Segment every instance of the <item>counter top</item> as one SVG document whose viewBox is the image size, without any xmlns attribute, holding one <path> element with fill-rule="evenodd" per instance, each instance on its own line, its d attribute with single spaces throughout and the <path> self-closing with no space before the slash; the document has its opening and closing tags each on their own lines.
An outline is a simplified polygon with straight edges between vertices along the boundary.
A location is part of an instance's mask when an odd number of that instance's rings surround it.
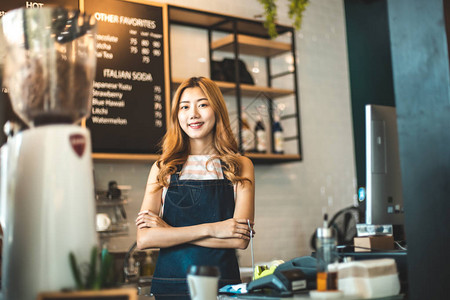
<svg viewBox="0 0 450 300">
<path fill-rule="evenodd" d="M 303 293 L 296 294 L 291 297 L 273 297 L 258 295 L 241 295 L 237 296 L 223 295 L 218 295 L 217 300 L 246 300 L 250 299 L 254 300 L 259 299 L 280 299 L 284 300 L 301 299 L 318 299 L 316 298 L 311 298 L 308 291 Z M 152 299 L 163 300 L 167 299 L 176 300 L 190 300 L 190 296 L 160 296 L 156 298 L 152 296 L 139 296 L 139 300 L 147 300 Z M 376 298 L 376 300 L 402 300 L 406 297 L 402 294 L 394 296 L 380 298 Z M 351 297 L 344 297 L 340 298 L 333 298 L 336 300 L 360 300 L 359 298 Z M 375 298 L 371 299 L 375 300 Z"/>
</svg>

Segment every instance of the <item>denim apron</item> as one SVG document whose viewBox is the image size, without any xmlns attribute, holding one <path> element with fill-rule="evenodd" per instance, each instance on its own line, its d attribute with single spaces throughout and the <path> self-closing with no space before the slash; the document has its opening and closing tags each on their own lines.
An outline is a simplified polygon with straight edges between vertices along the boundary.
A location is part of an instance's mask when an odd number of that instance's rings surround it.
<svg viewBox="0 0 450 300">
<path fill-rule="evenodd" d="M 178 166 L 177 172 L 171 176 L 170 183 L 166 194 L 164 203 L 163 220 L 169 225 L 175 227 L 181 227 L 222 221 L 233 217 L 235 205 L 233 184 L 227 179 L 211 180 L 179 180 L 179 174 L 182 166 Z M 155 271 L 152 281 L 151 293 L 155 295 L 189 295 L 186 277 L 189 266 L 194 265 L 207 265 L 218 266 L 220 273 L 219 288 L 228 284 L 235 284 L 240 282 L 240 274 L 235 249 L 222 249 L 202 247 L 186 243 L 171 247 L 160 249 Z"/>
</svg>

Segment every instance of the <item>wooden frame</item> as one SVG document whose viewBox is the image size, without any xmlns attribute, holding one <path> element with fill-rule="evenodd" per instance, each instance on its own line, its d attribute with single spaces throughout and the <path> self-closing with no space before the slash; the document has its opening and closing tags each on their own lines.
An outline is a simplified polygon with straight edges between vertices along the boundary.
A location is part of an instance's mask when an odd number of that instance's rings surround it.
<svg viewBox="0 0 450 300">
<path fill-rule="evenodd" d="M 115 161 L 119 160 L 126 161 L 131 161 L 150 162 L 155 161 L 159 158 L 159 154 L 130 154 L 108 153 L 92 153 L 92 157 L 94 160 L 103 161 Z"/>
<path fill-rule="evenodd" d="M 106 300 L 137 300 L 137 290 L 130 288 L 121 288 L 117 289 L 108 289 L 96 291 L 83 291 L 61 292 L 44 292 L 38 294 L 37 300 L 86 300 L 93 299 L 98 300 L 103 298 Z"/>
</svg>

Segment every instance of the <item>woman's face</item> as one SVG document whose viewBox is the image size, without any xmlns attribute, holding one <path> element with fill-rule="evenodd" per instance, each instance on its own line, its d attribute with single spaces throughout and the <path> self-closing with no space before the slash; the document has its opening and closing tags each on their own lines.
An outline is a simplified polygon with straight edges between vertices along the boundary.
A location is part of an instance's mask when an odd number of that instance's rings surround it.
<svg viewBox="0 0 450 300">
<path fill-rule="evenodd" d="M 192 139 L 207 139 L 212 138 L 213 130 L 215 123 L 215 114 L 207 98 L 199 87 L 195 87 L 191 88 L 186 88 L 181 96 L 178 109 L 178 119 L 181 129 Z"/>
</svg>

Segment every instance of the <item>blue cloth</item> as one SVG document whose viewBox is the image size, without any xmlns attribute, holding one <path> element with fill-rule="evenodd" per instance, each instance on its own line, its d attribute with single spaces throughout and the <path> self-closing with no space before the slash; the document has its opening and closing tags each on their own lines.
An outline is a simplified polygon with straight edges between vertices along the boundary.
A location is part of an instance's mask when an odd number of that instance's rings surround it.
<svg viewBox="0 0 450 300">
<path fill-rule="evenodd" d="M 168 225 L 175 227 L 181 227 L 222 221 L 233 217 L 235 207 L 233 186 L 228 179 L 210 180 L 179 180 L 179 172 L 182 166 L 179 166 L 177 172 L 171 175 L 170 184 L 165 197 L 163 219 Z M 219 288 L 228 284 L 235 284 L 240 282 L 240 274 L 235 249 L 220 249 L 203 247 L 190 244 L 183 244 L 172 247 L 161 248 L 152 282 L 151 292 L 155 295 L 185 295 L 189 293 L 186 277 L 189 266 L 194 265 L 203 265 L 218 266 L 220 273 Z"/>
</svg>

